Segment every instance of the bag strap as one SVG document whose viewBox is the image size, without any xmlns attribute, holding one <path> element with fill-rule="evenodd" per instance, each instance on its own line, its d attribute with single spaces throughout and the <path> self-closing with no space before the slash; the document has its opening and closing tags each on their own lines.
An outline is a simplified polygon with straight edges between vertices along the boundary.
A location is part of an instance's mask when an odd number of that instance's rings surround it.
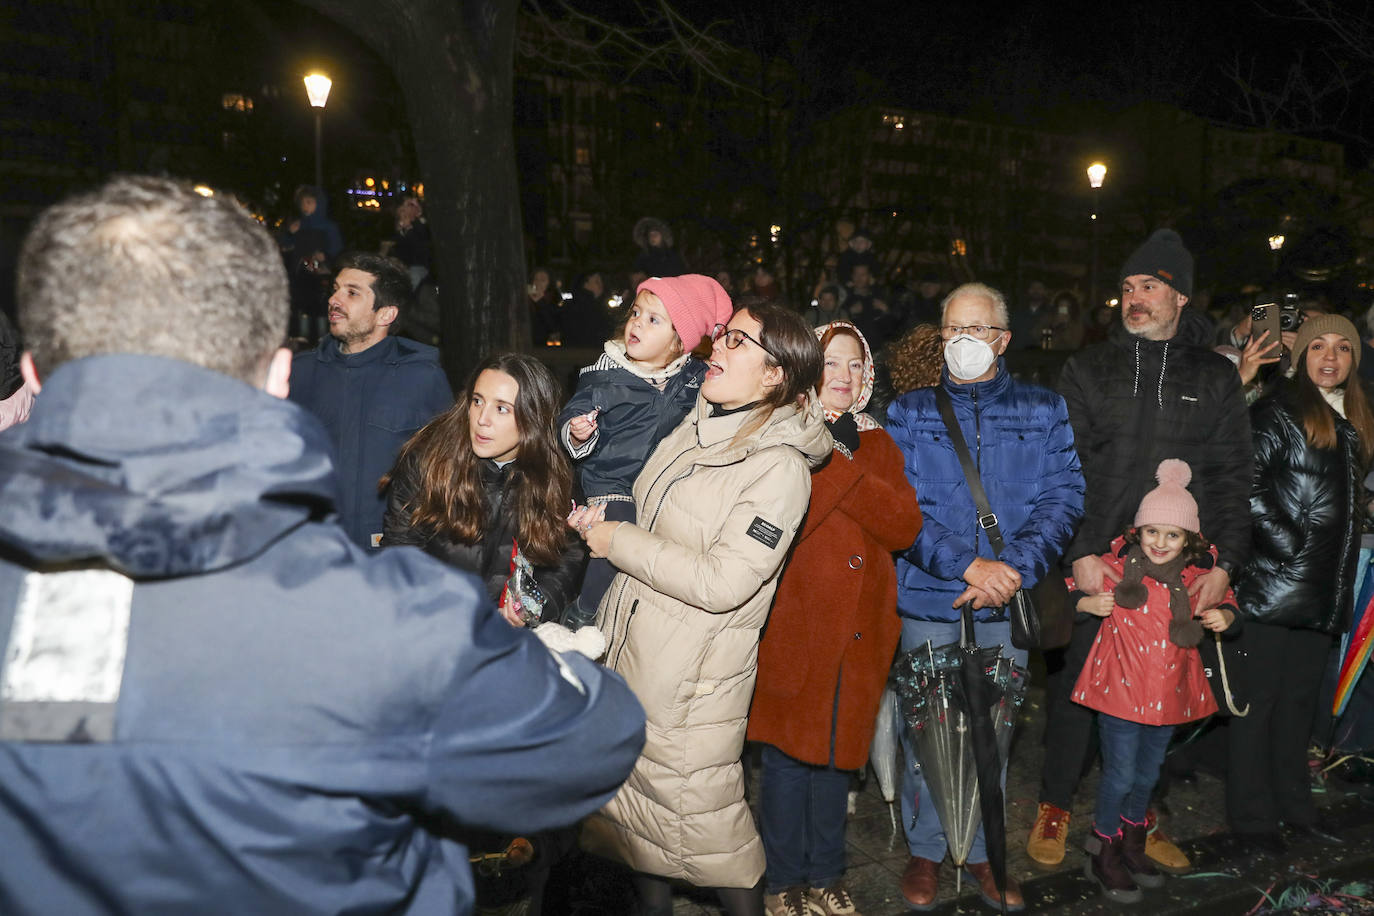
<svg viewBox="0 0 1374 916">
<path fill-rule="evenodd" d="M 978 471 L 975 465 L 953 410 L 952 401 L 942 385 L 935 388 L 937 405 L 958 457 L 978 513 L 978 524 L 985 532 L 996 557 L 1000 555 L 1005 546 L 1000 530 L 997 517 L 992 511 Z"/>
</svg>

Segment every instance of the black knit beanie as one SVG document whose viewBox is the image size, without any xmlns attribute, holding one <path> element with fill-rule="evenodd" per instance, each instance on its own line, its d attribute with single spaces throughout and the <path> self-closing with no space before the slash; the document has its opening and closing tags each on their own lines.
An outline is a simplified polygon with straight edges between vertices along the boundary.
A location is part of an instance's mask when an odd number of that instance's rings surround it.
<svg viewBox="0 0 1374 916">
<path fill-rule="evenodd" d="M 1128 277 L 1142 274 L 1155 277 L 1168 284 L 1180 294 L 1191 297 L 1194 260 L 1178 233 L 1171 229 L 1158 229 L 1128 257 L 1121 270 L 1118 283 Z"/>
</svg>

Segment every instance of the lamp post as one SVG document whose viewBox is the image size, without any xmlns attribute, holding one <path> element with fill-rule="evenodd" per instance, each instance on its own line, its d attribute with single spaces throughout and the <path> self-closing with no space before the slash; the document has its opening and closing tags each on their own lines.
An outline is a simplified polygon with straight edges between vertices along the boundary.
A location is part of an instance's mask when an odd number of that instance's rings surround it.
<svg viewBox="0 0 1374 916">
<path fill-rule="evenodd" d="M 318 72 L 314 72 L 303 77 L 309 101 L 315 113 L 315 182 L 319 192 L 323 194 L 322 153 L 322 116 L 332 84 L 330 77 Z"/>
<path fill-rule="evenodd" d="M 1099 161 L 1091 164 L 1086 171 L 1093 192 L 1092 233 L 1092 254 L 1090 292 L 1090 309 L 1095 309 L 1098 302 L 1098 250 L 1100 198 L 1101 190 L 1107 170 L 1106 165 Z"/>
<path fill-rule="evenodd" d="M 1281 253 L 1281 249 L 1285 241 L 1285 236 L 1280 234 L 1275 234 L 1268 237 L 1268 242 L 1271 253 L 1273 280 L 1277 280 L 1280 265 Z"/>
</svg>

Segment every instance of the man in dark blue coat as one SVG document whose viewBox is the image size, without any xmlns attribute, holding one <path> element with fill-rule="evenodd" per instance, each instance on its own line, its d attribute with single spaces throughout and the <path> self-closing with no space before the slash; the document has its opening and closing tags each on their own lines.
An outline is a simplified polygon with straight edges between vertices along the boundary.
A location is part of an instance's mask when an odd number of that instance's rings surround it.
<svg viewBox="0 0 1374 916">
<path fill-rule="evenodd" d="M 605 804 L 628 774 L 643 743 L 643 712 L 621 679 L 580 657 L 558 655 L 499 616 L 477 582 L 410 547 L 369 554 L 329 521 L 335 486 L 326 433 L 308 413 L 284 400 L 292 360 L 284 349 L 286 279 L 268 234 L 235 205 L 163 179 L 124 177 L 42 214 L 21 250 L 18 303 L 28 335 L 23 374 L 43 391 L 29 422 L 0 436 L 0 911 L 6 914 L 207 913 L 469 913 L 473 881 L 460 830 L 536 831 L 571 823 Z"/>
<path fill-rule="evenodd" d="M 916 488 L 924 520 L 915 544 L 897 558 L 898 611 L 902 617 L 901 648 L 905 652 L 931 642 L 937 647 L 958 642 L 961 605 L 973 604 L 977 645 L 1003 647 L 1004 653 L 1024 667 L 1028 653 L 1011 645 L 1010 626 L 1003 609 L 1019 587 L 1031 588 L 1044 576 L 1059 575 L 1057 561 L 1083 515 L 1084 482 L 1064 399 L 1050 390 L 1012 379 L 1002 357 L 1012 340 L 1006 303 L 1001 293 L 980 283 L 960 285 L 943 301 L 941 323 L 945 362 L 941 386 L 910 391 L 890 405 L 888 431 L 904 454 L 906 475 Z M 905 899 L 915 909 L 931 909 L 938 894 L 938 870 L 948 848 L 943 827 L 920 770 L 905 769 L 902 803 L 910 859 L 900 882 Z M 944 391 L 975 465 L 1005 545 L 999 557 L 992 547 L 938 404 L 937 391 Z M 988 905 L 1001 908 L 980 825 L 968 853 L 967 868 Z M 1004 901 L 1011 912 L 1025 907 L 1018 884 L 1008 876 Z M 907 760 L 915 760 L 915 749 L 904 729 Z"/>
<path fill-rule="evenodd" d="M 412 290 L 405 267 L 394 259 L 368 254 L 351 254 L 341 260 L 328 305 L 329 332 L 314 350 L 297 354 L 292 370 L 290 399 L 313 413 L 324 425 L 333 443 L 340 491 L 338 495 L 339 520 L 355 543 L 365 547 L 378 548 L 387 500 L 378 489 L 379 479 L 391 469 L 402 445 L 429 420 L 452 405 L 452 394 L 434 347 L 388 334 Z"/>
</svg>

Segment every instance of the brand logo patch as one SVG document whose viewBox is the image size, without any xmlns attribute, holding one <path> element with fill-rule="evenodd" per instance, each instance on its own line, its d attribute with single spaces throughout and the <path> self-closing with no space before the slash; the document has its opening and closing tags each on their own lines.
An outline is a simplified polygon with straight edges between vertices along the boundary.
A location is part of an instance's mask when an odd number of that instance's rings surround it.
<svg viewBox="0 0 1374 916">
<path fill-rule="evenodd" d="M 1157 271 L 1157 272 L 1160 277 L 1171 282 L 1175 279 L 1171 272 L 1161 269 Z"/>
<path fill-rule="evenodd" d="M 747 534 L 752 538 L 764 544 L 770 548 L 777 548 L 783 531 L 778 527 L 756 516 L 747 530 Z"/>
</svg>

